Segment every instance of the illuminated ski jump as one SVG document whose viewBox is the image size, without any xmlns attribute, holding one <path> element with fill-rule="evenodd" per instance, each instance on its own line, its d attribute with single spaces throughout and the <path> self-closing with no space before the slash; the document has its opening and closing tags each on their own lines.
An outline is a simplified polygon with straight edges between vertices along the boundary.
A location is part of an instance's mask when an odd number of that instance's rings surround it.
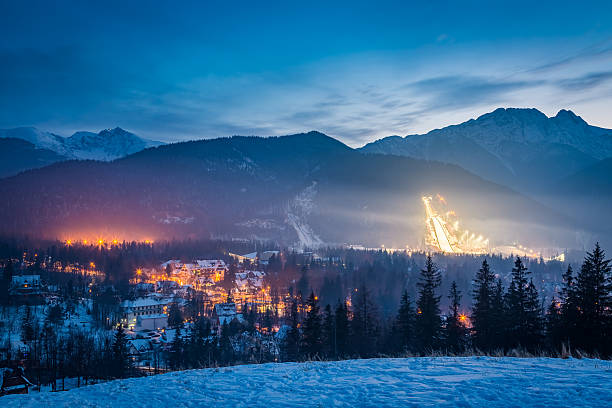
<svg viewBox="0 0 612 408">
<path fill-rule="evenodd" d="M 488 252 L 488 248 L 489 240 L 470 232 L 466 230 L 459 231 L 459 221 L 450 219 L 455 216 L 454 211 L 448 211 L 443 215 L 437 211 L 432 205 L 433 198 L 429 196 L 423 196 L 422 200 L 425 207 L 426 215 L 426 225 L 427 229 L 426 244 L 440 251 L 448 253 L 465 253 L 480 254 Z M 440 206 L 446 205 L 446 201 L 443 196 L 437 195 L 436 198 Z"/>
</svg>

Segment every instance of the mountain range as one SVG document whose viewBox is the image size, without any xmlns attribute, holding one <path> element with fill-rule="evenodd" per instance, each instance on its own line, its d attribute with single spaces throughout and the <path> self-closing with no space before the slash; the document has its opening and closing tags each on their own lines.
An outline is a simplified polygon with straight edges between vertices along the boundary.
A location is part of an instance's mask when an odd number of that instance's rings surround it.
<svg viewBox="0 0 612 408">
<path fill-rule="evenodd" d="M 386 138 L 355 150 L 322 133 L 312 132 L 280 137 L 235 137 L 167 144 L 147 141 L 104 144 L 109 140 L 132 140 L 136 137 L 120 129 L 93 134 L 80 132 L 67 139 L 43 132 L 24 132 L 34 143 L 13 138 L 2 140 L 38 166 L 53 164 L 0 180 L 0 233 L 55 237 L 117 236 L 127 239 L 176 239 L 203 237 L 264 239 L 304 247 L 344 243 L 401 247 L 422 244 L 424 211 L 421 196 L 443 194 L 466 226 L 490 238 L 493 244 L 516 242 L 531 246 L 580 247 L 591 244 L 583 241 L 612 236 L 612 214 L 607 210 L 612 194 L 612 158 L 611 130 L 590 126 L 568 110 L 549 118 L 535 109 L 499 109 L 477 119 L 422 135 Z M 81 158 L 102 157 L 113 161 L 66 160 L 69 156 Z M 147 143 L 158 146 L 142 150 Z"/>
<path fill-rule="evenodd" d="M 0 202 L 0 223 L 5 233 L 25 233 L 40 236 L 80 237 L 112 234 L 129 239 L 148 238 L 161 239 L 203 237 L 270 239 L 281 243 L 307 247 L 351 242 L 369 245 L 405 246 L 422 244 L 424 214 L 421 195 L 443 193 L 465 222 L 494 238 L 533 242 L 554 241 L 559 245 L 567 244 L 557 230 L 577 228 L 572 221 L 537 202 L 508 188 L 485 180 L 455 165 L 389 155 L 363 154 L 324 134 L 310 132 L 282 137 L 235 137 L 170 144 L 148 149 L 111 162 L 69 161 L 30 171 L 0 181 L 0 195 L 8 198 Z"/>
<path fill-rule="evenodd" d="M 102 130 L 98 133 L 82 131 L 77 132 L 69 137 L 65 137 L 31 127 L 21 127 L 10 129 L 0 129 L 0 146 L 4 160 L 0 170 L 0 177 L 10 176 L 24 170 L 41 167 L 55 162 L 76 159 L 110 161 L 134 153 L 149 147 L 159 146 L 163 143 L 141 138 L 120 128 Z"/>
<path fill-rule="evenodd" d="M 588 125 L 582 118 L 567 110 L 562 110 L 555 116 L 550 118 L 536 109 L 499 108 L 492 112 L 460 124 L 434 130 L 422 135 L 396 136 L 387 137 L 365 145 L 360 150 L 367 153 L 392 154 L 456 164 L 482 177 L 527 193 L 537 192 L 551 187 L 561 180 L 604 159 L 612 156 L 612 130 Z"/>
</svg>

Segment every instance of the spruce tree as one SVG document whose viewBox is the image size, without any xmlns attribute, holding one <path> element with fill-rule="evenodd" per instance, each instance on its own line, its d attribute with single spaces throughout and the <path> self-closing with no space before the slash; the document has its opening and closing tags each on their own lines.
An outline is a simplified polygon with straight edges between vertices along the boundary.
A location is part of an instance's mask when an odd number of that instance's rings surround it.
<svg viewBox="0 0 612 408">
<path fill-rule="evenodd" d="M 317 298 L 312 291 L 307 301 L 307 313 L 304 321 L 302 335 L 302 345 L 303 343 L 302 352 L 308 358 L 312 358 L 320 355 L 322 350 L 322 322 L 317 299 Z"/>
<path fill-rule="evenodd" d="M 334 356 L 335 358 L 348 356 L 350 352 L 349 347 L 350 325 L 347 306 L 344 302 L 338 301 L 334 315 L 335 319 L 334 320 L 335 325 L 334 330 L 335 334 L 334 339 Z"/>
<path fill-rule="evenodd" d="M 375 354 L 376 350 L 376 338 L 378 333 L 376 309 L 370 294 L 365 285 L 362 285 L 353 296 L 353 318 L 351 322 L 351 342 L 353 351 L 362 358 L 369 357 Z"/>
<path fill-rule="evenodd" d="M 397 344 L 398 351 L 406 351 L 414 349 L 415 311 L 413 307 L 407 291 L 405 290 L 402 296 L 398 313 L 396 318 L 394 334 L 398 339 L 393 339 L 393 343 Z"/>
<path fill-rule="evenodd" d="M 463 351 L 465 347 L 467 331 L 462 317 L 464 316 L 460 313 L 460 307 L 461 293 L 457 288 L 456 282 L 453 280 L 448 297 L 450 301 L 449 314 L 446 320 L 445 335 L 446 347 L 451 351 L 455 353 Z"/>
<path fill-rule="evenodd" d="M 34 325 L 30 307 L 25 305 L 26 310 L 24 315 L 22 319 L 21 330 L 21 339 L 23 343 L 28 343 L 34 339 Z"/>
<path fill-rule="evenodd" d="M 578 322 L 578 311 L 577 294 L 575 282 L 575 279 L 571 265 L 568 265 L 566 272 L 562 275 L 563 283 L 560 298 L 561 307 L 560 307 L 559 340 L 563 342 L 570 342 L 574 340 L 576 333 L 576 329 Z"/>
<path fill-rule="evenodd" d="M 485 258 L 474 280 L 473 299 L 473 305 L 471 317 L 474 347 L 484 350 L 490 350 L 493 346 L 493 320 L 503 318 L 502 316 L 493 316 L 492 306 L 495 289 L 495 277 L 489 266 Z"/>
<path fill-rule="evenodd" d="M 227 321 L 224 321 L 222 326 L 221 331 L 218 342 L 218 357 L 217 361 L 222 365 L 226 365 L 230 364 L 233 359 L 234 355 L 234 350 L 231 343 L 231 335 L 230 337 L 231 328 Z"/>
<path fill-rule="evenodd" d="M 494 289 L 493 295 L 491 300 L 490 315 L 490 335 L 489 350 L 499 350 L 504 348 L 507 342 L 506 340 L 507 324 L 507 314 L 504 293 L 504 289 L 500 278 L 498 279 Z"/>
<path fill-rule="evenodd" d="M 576 281 L 576 299 L 579 316 L 577 324 L 577 346 L 581 347 L 588 351 L 596 351 L 606 354 L 612 352 L 611 312 L 612 304 L 612 269 L 611 260 L 605 258 L 605 253 L 597 243 L 593 251 L 587 253 Z"/>
<path fill-rule="evenodd" d="M 117 378 L 123 378 L 128 377 L 131 365 L 131 361 L 128 352 L 126 335 L 122 325 L 119 324 L 116 331 L 112 347 L 113 376 Z"/>
<path fill-rule="evenodd" d="M 297 301 L 293 298 L 290 311 L 290 316 L 289 316 L 291 325 L 288 331 L 287 331 L 283 346 L 285 358 L 285 361 L 297 361 L 300 357 L 300 348 L 301 336 L 299 326 L 299 319 L 298 314 Z"/>
<path fill-rule="evenodd" d="M 329 304 L 327 304 L 325 308 L 323 313 L 322 334 L 322 340 L 323 344 L 322 349 L 322 355 L 329 358 L 334 355 L 335 343 L 335 317 Z"/>
<path fill-rule="evenodd" d="M 176 299 L 172 302 L 168 315 L 168 324 L 171 328 L 175 328 L 182 324 L 183 322 L 183 316 L 181 310 L 178 305 L 178 299 Z"/>
<path fill-rule="evenodd" d="M 439 303 L 441 297 L 436 295 L 436 289 L 440 286 L 441 280 L 440 272 L 437 267 L 433 262 L 430 255 L 428 255 L 425 268 L 421 270 L 420 278 L 418 283 L 419 293 L 417 303 L 417 312 L 415 326 L 415 330 L 418 343 L 422 352 L 426 352 L 430 351 L 435 347 L 439 346 L 441 323 Z"/>
<path fill-rule="evenodd" d="M 509 346 L 513 347 L 520 346 L 525 347 L 531 350 L 535 348 L 540 340 L 542 330 L 541 319 L 541 309 L 537 291 L 532 281 L 527 279 L 530 273 L 524 265 L 520 257 L 517 257 L 512 272 L 512 279 L 506 296 L 508 331 Z"/>
</svg>

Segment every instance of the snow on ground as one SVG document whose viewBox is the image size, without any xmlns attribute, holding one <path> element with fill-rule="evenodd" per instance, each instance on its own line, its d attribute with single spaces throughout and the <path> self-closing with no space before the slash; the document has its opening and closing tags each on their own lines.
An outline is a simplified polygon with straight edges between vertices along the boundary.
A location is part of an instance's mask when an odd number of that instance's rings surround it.
<svg viewBox="0 0 612 408">
<path fill-rule="evenodd" d="M 612 400 L 612 361 L 538 358 L 532 359 L 474 357 L 460 358 L 431 358 L 382 359 L 252 365 L 178 372 L 144 378 L 121 380 L 79 388 L 65 392 L 7 396 L 0 399 L 0 404 L 4 407 L 142 407 L 189 407 L 202 406 L 225 407 L 385 407 L 411 406 L 460 407 L 609 407 Z"/>
</svg>

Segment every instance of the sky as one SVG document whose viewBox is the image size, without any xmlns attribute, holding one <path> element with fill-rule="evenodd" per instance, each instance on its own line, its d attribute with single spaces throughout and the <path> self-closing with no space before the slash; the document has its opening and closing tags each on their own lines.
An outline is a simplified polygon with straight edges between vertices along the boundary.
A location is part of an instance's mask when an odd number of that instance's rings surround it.
<svg viewBox="0 0 612 408">
<path fill-rule="evenodd" d="M 476 117 L 499 107 L 536 107 L 551 117 L 561 109 L 570 109 L 593 125 L 612 128 L 612 1 L 421 1 L 280 2 L 162 1 L 23 1 L 0 1 L 0 128 L 33 126 L 67 136 L 78 130 L 97 131 L 118 126 L 150 139 L 167 142 L 237 135 L 280 135 L 318 130 L 356 147 L 385 136 L 421 133 Z"/>
</svg>

